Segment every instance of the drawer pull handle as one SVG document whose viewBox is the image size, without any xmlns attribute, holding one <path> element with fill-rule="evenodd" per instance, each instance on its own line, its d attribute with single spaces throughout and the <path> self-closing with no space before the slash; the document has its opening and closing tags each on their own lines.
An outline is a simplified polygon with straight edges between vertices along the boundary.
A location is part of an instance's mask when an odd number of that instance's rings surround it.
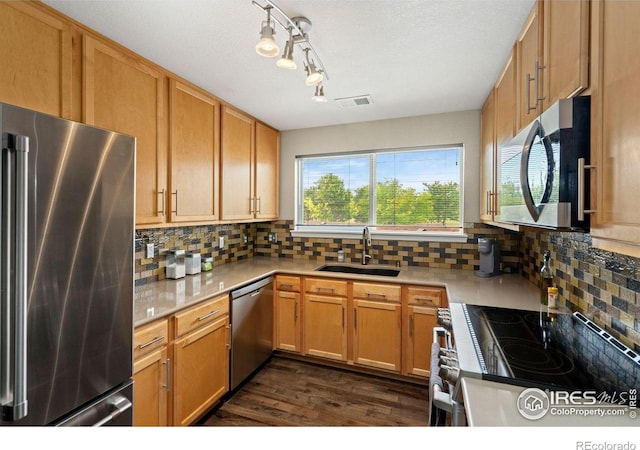
<svg viewBox="0 0 640 450">
<path fill-rule="evenodd" d="M 165 336 L 158 336 L 144 344 L 140 344 L 138 347 L 139 349 L 143 349 L 147 347 L 165 339 Z"/>
<path fill-rule="evenodd" d="M 318 286 L 316 289 L 318 291 L 323 291 L 334 292 L 335 290 L 335 288 L 329 287 Z"/>
<path fill-rule="evenodd" d="M 220 309 L 217 309 L 203 316 L 197 318 L 197 321 L 202 321 L 210 317 L 215 315 L 220 312 Z"/>
<path fill-rule="evenodd" d="M 437 298 L 436 297 L 420 296 L 416 296 L 415 299 L 421 301 L 436 301 Z"/>
<path fill-rule="evenodd" d="M 370 292 L 366 292 L 366 296 L 369 297 L 373 297 L 371 296 L 386 298 L 387 296 L 387 294 L 383 293 Z"/>
<path fill-rule="evenodd" d="M 293 284 L 291 283 L 280 283 L 279 286 L 279 288 L 293 288 Z"/>
</svg>

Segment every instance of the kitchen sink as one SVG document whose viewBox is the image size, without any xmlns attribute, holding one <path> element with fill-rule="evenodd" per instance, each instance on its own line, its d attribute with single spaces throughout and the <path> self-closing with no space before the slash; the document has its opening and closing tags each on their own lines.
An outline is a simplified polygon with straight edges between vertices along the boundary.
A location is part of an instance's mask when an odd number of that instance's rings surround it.
<svg viewBox="0 0 640 450">
<path fill-rule="evenodd" d="M 315 270 L 325 272 L 330 272 L 347 273 L 363 275 L 372 275 L 379 276 L 394 277 L 398 276 L 400 270 L 395 269 L 377 268 L 362 266 L 331 265 L 325 265 Z"/>
</svg>

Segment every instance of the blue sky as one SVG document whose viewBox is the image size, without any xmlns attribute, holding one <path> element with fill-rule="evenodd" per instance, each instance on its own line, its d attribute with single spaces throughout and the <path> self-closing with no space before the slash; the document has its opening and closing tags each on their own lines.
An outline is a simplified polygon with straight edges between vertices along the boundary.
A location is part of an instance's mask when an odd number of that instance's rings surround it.
<svg viewBox="0 0 640 450">
<path fill-rule="evenodd" d="M 403 151 L 394 153 L 384 152 L 376 153 L 376 171 L 377 179 L 381 181 L 397 178 L 405 188 L 413 187 L 419 192 L 423 190 L 422 182 L 432 182 L 438 180 L 445 183 L 451 181 L 460 182 L 460 173 L 461 149 Z M 305 179 L 303 180 L 305 188 L 311 186 L 323 175 L 327 173 L 332 173 L 341 177 L 345 182 L 347 189 L 354 191 L 355 189 L 368 184 L 369 170 L 369 155 L 352 154 L 347 157 L 327 157 L 304 159 L 304 165 Z"/>
</svg>

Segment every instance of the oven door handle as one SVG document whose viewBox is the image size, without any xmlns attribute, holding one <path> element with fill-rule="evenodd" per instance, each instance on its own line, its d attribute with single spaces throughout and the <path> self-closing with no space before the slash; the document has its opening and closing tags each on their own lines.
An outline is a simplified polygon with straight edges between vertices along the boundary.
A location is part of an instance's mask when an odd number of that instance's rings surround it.
<svg viewBox="0 0 640 450">
<path fill-rule="evenodd" d="M 433 342 L 439 342 L 440 337 L 445 339 L 445 348 L 447 349 L 451 349 L 453 348 L 451 340 L 451 335 L 448 330 L 442 327 L 434 327 L 433 330 Z"/>
</svg>

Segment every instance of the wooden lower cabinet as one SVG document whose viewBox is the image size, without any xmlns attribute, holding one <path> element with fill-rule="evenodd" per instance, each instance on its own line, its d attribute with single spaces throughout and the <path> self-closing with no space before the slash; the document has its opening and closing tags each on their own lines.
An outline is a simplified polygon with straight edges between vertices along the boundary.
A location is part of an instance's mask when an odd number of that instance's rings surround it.
<svg viewBox="0 0 640 450">
<path fill-rule="evenodd" d="M 229 391 L 229 351 L 230 347 L 229 302 L 228 295 L 222 295 L 202 302 L 166 318 L 136 328 L 134 335 L 134 426 L 163 426 L 170 425 L 183 426 L 193 424 Z"/>
<path fill-rule="evenodd" d="M 401 304 L 363 300 L 354 300 L 354 324 L 354 363 L 367 366 L 393 371 L 399 373 L 401 369 Z"/>
<path fill-rule="evenodd" d="M 174 376 L 173 419 L 173 424 L 177 426 L 191 425 L 222 397 L 229 390 L 229 317 L 226 315 L 220 319 L 195 331 L 175 341 L 173 345 L 173 372 Z"/>
<path fill-rule="evenodd" d="M 334 360 L 347 361 L 347 355 L 346 310 L 347 301 L 346 297 L 336 297 L 306 294 L 304 301 L 304 354 L 312 356 L 317 356 Z"/>
<path fill-rule="evenodd" d="M 419 286 L 403 286 L 403 345 L 403 375 L 428 378 L 430 374 L 430 362 L 431 348 L 433 341 L 433 328 L 437 326 L 437 309 L 448 305 L 445 289 L 441 287 Z"/>
<path fill-rule="evenodd" d="M 275 291 L 275 337 L 274 346 L 276 349 L 289 351 L 299 353 L 301 352 L 301 323 L 300 316 L 301 310 L 300 303 L 300 293 L 296 292 L 280 291 Z"/>
<path fill-rule="evenodd" d="M 164 319 L 141 327 L 135 330 L 134 337 L 134 426 L 166 426 L 168 421 L 168 413 L 167 409 L 170 390 L 170 361 L 168 355 L 168 344 L 169 340 L 168 321 Z"/>
<path fill-rule="evenodd" d="M 437 308 L 430 307 L 414 306 L 409 305 L 407 309 L 408 324 L 407 335 L 405 350 L 405 374 L 423 377 L 429 377 L 430 373 L 430 360 L 431 346 L 433 342 L 433 329 L 437 324 Z"/>
<path fill-rule="evenodd" d="M 170 381 L 168 351 L 166 345 L 161 349 L 153 352 L 134 362 L 134 426 L 167 426 L 167 405 Z"/>
</svg>

